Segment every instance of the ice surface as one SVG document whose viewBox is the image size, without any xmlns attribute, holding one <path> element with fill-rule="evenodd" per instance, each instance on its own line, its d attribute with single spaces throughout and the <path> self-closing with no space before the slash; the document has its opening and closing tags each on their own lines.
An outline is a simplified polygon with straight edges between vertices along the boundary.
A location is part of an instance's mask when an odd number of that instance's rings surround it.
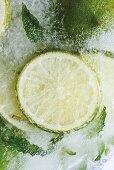
<svg viewBox="0 0 114 170">
<path fill-rule="evenodd" d="M 28 39 L 24 30 L 21 17 L 21 12 L 22 0 L 16 1 L 18 0 L 11 0 L 11 21 L 7 30 L 3 37 L 0 38 L 0 63 L 6 63 L 8 70 L 8 75 L 12 72 L 18 73 L 25 64 L 26 62 L 30 60 L 35 52 L 39 52 L 46 48 L 47 44 L 51 47 L 55 47 L 61 49 L 75 50 L 74 42 L 69 40 L 63 43 L 58 40 L 56 30 L 53 34 L 53 38 L 52 36 L 47 37 L 46 43 L 42 44 L 38 43 L 31 43 Z M 80 166 L 88 161 L 92 162 L 97 157 L 99 148 L 102 143 L 102 139 L 100 137 L 91 139 L 86 139 L 82 131 L 78 132 L 74 132 L 70 134 L 65 135 L 64 139 L 59 143 L 53 153 L 44 157 L 38 156 L 33 157 L 27 154 L 22 156 L 23 162 L 22 159 L 20 170 L 80 170 Z M 49 28 L 50 22 L 50 14 L 53 18 L 53 11 L 49 11 L 50 6 L 56 1 L 54 0 L 24 0 L 23 2 L 27 5 L 28 9 L 38 18 L 42 25 L 46 24 L 45 25 L 46 28 Z M 100 33 L 100 36 L 94 36 L 90 39 L 88 43 L 85 44 L 85 48 L 89 49 L 94 48 L 98 49 L 107 50 L 114 52 L 114 30 L 108 32 L 104 32 Z M 27 133 L 28 138 L 30 142 L 46 148 L 50 139 L 54 135 L 42 131 L 40 129 L 38 133 Z M 69 148 L 69 149 L 78 153 L 74 156 L 70 156 L 62 152 L 63 147 Z M 13 163 L 14 159 L 9 166 L 9 170 L 13 170 Z M 88 170 L 93 169 L 88 164 Z M 113 124 L 108 127 L 109 128 L 114 125 Z M 106 134 L 108 134 L 108 129 L 107 130 Z M 51 35 L 51 30 L 50 33 Z"/>
<path fill-rule="evenodd" d="M 39 156 L 30 157 L 28 154 L 25 158 L 25 162 L 21 168 L 23 170 L 33 170 L 31 169 L 38 170 L 57 170 L 57 169 L 59 165 L 59 160 L 58 156 L 59 158 L 58 154 L 59 156 L 58 152 L 54 152 L 53 154 L 49 155 L 46 156 L 42 158 L 43 157 L 37 157 Z"/>
<path fill-rule="evenodd" d="M 86 47 L 87 45 L 89 49 L 95 48 L 99 50 L 101 50 L 110 51 L 114 53 L 114 29 L 108 31 L 107 32 L 105 31 L 101 31 L 98 35 L 94 34 L 91 39 L 90 39 L 86 45 Z"/>
</svg>

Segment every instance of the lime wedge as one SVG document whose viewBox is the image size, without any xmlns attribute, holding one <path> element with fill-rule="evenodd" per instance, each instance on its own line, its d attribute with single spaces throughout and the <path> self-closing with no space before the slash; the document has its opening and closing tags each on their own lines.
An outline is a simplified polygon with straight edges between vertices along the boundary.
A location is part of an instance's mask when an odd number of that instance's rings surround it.
<svg viewBox="0 0 114 170">
<path fill-rule="evenodd" d="M 6 28 L 8 24 L 9 18 L 9 0 L 0 0 L 0 35 L 2 35 Z"/>
<path fill-rule="evenodd" d="M 36 124 L 40 127 L 47 130 L 57 132 L 64 132 L 69 131 L 73 129 L 79 129 L 85 125 L 92 120 L 96 112 L 96 108 L 98 108 L 99 103 L 99 99 L 100 93 L 98 80 L 95 73 L 91 69 L 91 68 L 84 63 L 79 57 L 68 53 L 58 52 L 48 52 L 37 57 L 28 63 L 23 70 L 18 80 L 17 87 L 18 98 L 20 103 L 21 107 L 26 115 L 32 122 Z"/>
</svg>

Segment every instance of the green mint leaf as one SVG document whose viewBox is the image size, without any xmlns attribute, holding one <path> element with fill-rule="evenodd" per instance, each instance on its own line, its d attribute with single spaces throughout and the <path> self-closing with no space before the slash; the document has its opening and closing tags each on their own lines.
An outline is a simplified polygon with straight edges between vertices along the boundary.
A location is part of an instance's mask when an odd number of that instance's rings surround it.
<svg viewBox="0 0 114 170">
<path fill-rule="evenodd" d="M 39 155 L 43 156 L 45 155 L 45 151 L 40 147 L 33 144 L 30 144 L 28 140 L 25 138 L 23 133 L 19 130 L 14 127 L 8 127 L 6 123 L 0 118 L 0 139 L 4 144 L 5 146 L 10 147 L 10 148 L 19 152 L 21 152 L 25 154 L 26 153 L 28 153 L 33 156 L 34 155 Z"/>
<path fill-rule="evenodd" d="M 95 160 L 96 161 L 97 161 L 101 160 L 102 156 L 105 151 L 105 147 L 104 143 L 103 143 L 100 148 L 99 151 L 99 153 Z"/>
<path fill-rule="evenodd" d="M 105 126 L 105 121 L 106 115 L 107 113 L 106 112 L 106 108 L 105 106 L 98 117 L 97 116 L 95 120 L 96 124 L 95 130 L 97 133 L 101 132 L 104 126 Z"/>
<path fill-rule="evenodd" d="M 10 162 L 10 161 L 14 160 L 15 161 L 15 165 L 11 168 L 14 170 L 15 166 L 16 168 L 16 170 L 19 170 L 19 165 L 20 161 L 18 155 L 18 153 L 14 151 L 13 151 L 8 147 L 7 147 L 3 144 L 1 140 L 0 141 L 0 170 L 8 170 L 8 166 Z"/>
<path fill-rule="evenodd" d="M 85 129 L 87 133 L 87 136 L 92 137 L 96 136 L 97 135 L 102 131 L 104 126 L 105 126 L 106 111 L 106 107 L 104 107 L 102 111 L 99 113 L 97 115 L 92 122 L 91 121 L 89 125 L 88 123 L 88 125 Z"/>
<path fill-rule="evenodd" d="M 58 133 L 60 134 L 56 134 L 49 142 L 48 148 L 46 152 L 48 154 L 52 152 L 54 150 L 55 150 L 57 143 L 61 141 L 63 139 L 64 135 L 63 133 Z"/>
<path fill-rule="evenodd" d="M 71 156 L 77 155 L 76 154 L 76 152 L 69 149 L 70 148 L 63 147 L 62 150 L 63 152 Z"/>
<path fill-rule="evenodd" d="M 29 11 L 24 3 L 22 3 L 22 16 L 23 26 L 26 32 L 26 34 L 28 38 L 29 39 L 33 42 L 36 42 L 43 38 L 43 28 L 40 24 L 36 17 L 31 14 L 30 11 Z"/>
<path fill-rule="evenodd" d="M 58 134 L 50 140 L 50 144 L 53 145 L 62 140 L 64 136 L 64 134 L 62 133 L 60 133 Z"/>
<path fill-rule="evenodd" d="M 108 147 L 106 147 L 104 153 L 106 156 L 109 154 L 110 150 Z"/>
<path fill-rule="evenodd" d="M 24 154 L 28 153 L 29 154 L 33 156 L 35 155 L 46 156 L 44 155 L 52 153 L 55 150 L 56 144 L 62 140 L 64 136 L 63 133 L 58 134 L 53 137 L 49 142 L 49 144 L 47 150 L 44 150 L 43 148 L 36 145 L 32 144 L 25 138 L 24 133 L 20 130 L 14 127 L 13 127 L 7 123 L 0 117 L 0 140 L 5 146 L 10 148 L 15 151 L 20 152 Z"/>
<path fill-rule="evenodd" d="M 110 142 L 113 146 L 114 144 L 114 136 L 112 136 L 110 140 Z"/>
</svg>

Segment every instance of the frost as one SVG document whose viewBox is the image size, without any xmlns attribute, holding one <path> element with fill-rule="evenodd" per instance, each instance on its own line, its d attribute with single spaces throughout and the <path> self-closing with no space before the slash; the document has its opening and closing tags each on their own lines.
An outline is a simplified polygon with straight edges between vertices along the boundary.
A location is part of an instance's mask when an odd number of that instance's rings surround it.
<svg viewBox="0 0 114 170">
<path fill-rule="evenodd" d="M 55 11 L 50 9 L 52 5 L 56 3 L 56 0 L 18 0 L 20 1 L 15 0 L 11 0 L 11 19 L 8 28 L 3 37 L 0 37 L 0 88 L 2 88 L 0 95 L 1 96 L 2 92 L 4 96 L 10 103 L 10 96 L 7 96 L 7 83 L 12 82 L 15 78 L 20 72 L 23 67 L 34 55 L 34 53 L 42 52 L 45 48 L 48 49 L 60 49 L 70 51 L 77 51 L 77 46 L 74 41 L 66 37 L 63 30 L 62 34 L 58 35 L 57 31 L 52 28 L 49 30 L 48 35 L 45 35 L 46 39 L 46 43 L 42 42 L 32 43 L 27 37 L 23 26 L 21 13 L 22 7 L 22 2 L 26 4 L 27 8 L 31 11 L 32 14 L 37 17 L 42 25 L 48 30 L 50 26 L 50 24 L 54 19 Z M 85 137 L 83 130 L 74 132 L 70 134 L 66 134 L 64 138 L 60 141 L 58 143 L 56 147 L 52 153 L 42 158 L 41 156 L 31 156 L 28 154 L 24 155 L 20 155 L 21 157 L 21 165 L 18 170 L 69 170 L 79 169 L 83 163 L 85 168 L 87 163 L 91 159 L 91 165 L 99 153 L 99 148 L 102 142 L 102 138 L 106 138 L 105 143 L 109 143 L 108 139 L 113 135 L 114 127 L 114 121 L 112 120 L 110 124 L 107 120 L 107 128 L 104 128 L 105 132 L 102 133 L 102 137 L 94 137 L 91 139 Z M 89 49 L 94 48 L 108 50 L 114 52 L 114 30 L 107 32 L 104 31 L 97 36 L 94 34 L 87 44 L 83 47 Z M 27 132 L 26 137 L 30 143 L 43 147 L 45 149 L 47 149 L 49 142 L 54 135 L 39 129 L 37 132 L 32 133 Z M 69 149 L 72 151 L 76 152 L 76 156 L 75 154 L 71 156 L 67 154 L 63 157 L 61 152 L 64 147 Z M 13 170 L 13 166 L 17 166 L 12 162 L 16 162 L 15 158 L 8 154 L 9 158 L 12 158 L 8 168 Z M 2 107 L 2 101 L 0 97 L 0 104 Z M 91 166 L 87 165 L 88 169 L 91 169 Z M 53 21 L 58 24 L 57 20 Z M 79 46 L 82 46 L 81 41 Z M 4 156 L 7 158 L 6 153 Z M 111 128 L 111 131 L 108 130 Z M 4 73 L 2 73 L 4 69 Z"/>
</svg>

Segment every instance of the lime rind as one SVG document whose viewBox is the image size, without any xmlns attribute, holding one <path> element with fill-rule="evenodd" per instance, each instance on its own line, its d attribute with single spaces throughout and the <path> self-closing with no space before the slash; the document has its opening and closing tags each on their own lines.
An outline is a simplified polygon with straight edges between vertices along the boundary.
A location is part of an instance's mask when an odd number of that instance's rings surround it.
<svg viewBox="0 0 114 170">
<path fill-rule="evenodd" d="M 5 14 L 3 24 L 1 25 L 0 36 L 2 36 L 6 29 L 7 29 L 10 18 L 10 0 L 4 0 L 5 6 Z"/>
</svg>

